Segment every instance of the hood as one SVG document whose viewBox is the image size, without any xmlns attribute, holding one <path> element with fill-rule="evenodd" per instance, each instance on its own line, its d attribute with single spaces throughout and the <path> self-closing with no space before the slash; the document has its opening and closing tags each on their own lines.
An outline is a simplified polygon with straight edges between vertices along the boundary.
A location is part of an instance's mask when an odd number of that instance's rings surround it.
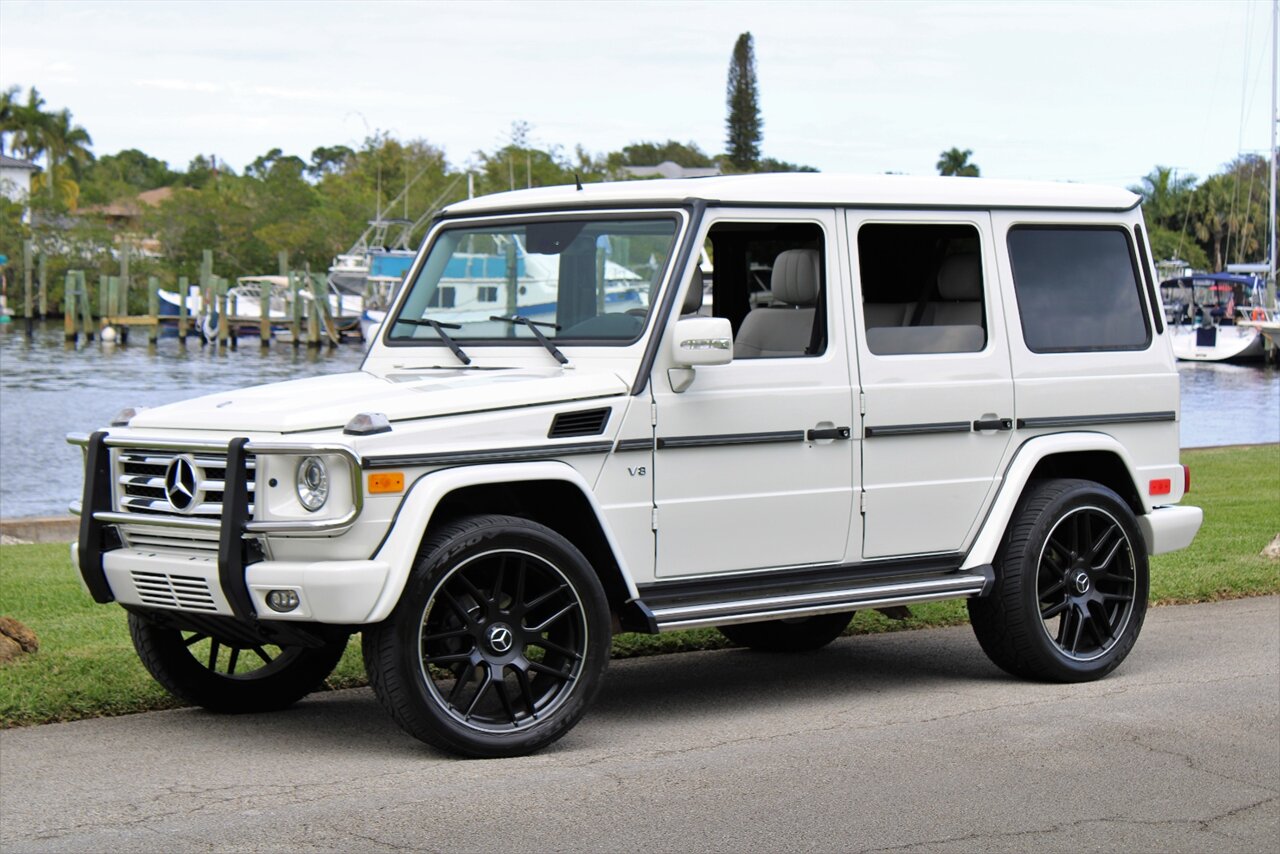
<svg viewBox="0 0 1280 854">
<path fill-rule="evenodd" d="M 130 422 L 130 428 L 156 428 L 285 433 L 340 428 L 359 412 L 383 412 L 392 422 L 453 414 L 603 397 L 627 393 L 627 385 L 615 374 L 604 372 L 579 373 L 575 370 L 549 369 L 456 370 L 452 369 L 392 372 L 384 377 L 362 372 L 310 378 L 212 394 L 139 412 Z"/>
</svg>

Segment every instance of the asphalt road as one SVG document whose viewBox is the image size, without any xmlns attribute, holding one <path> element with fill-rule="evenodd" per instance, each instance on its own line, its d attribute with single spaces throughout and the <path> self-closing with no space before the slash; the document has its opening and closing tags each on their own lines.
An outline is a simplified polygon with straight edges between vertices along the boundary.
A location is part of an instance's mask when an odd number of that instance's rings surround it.
<svg viewBox="0 0 1280 854">
<path fill-rule="evenodd" d="M 515 760 L 462 761 L 440 756 L 399 732 L 366 689 L 318 695 L 281 714 L 227 718 L 189 709 L 0 732 L 0 847 L 5 851 L 386 851 L 403 849 L 533 851 L 1267 851 L 1280 850 L 1280 600 L 1275 597 L 1151 611 L 1137 648 L 1121 668 L 1102 682 L 1067 687 L 1014 681 L 987 663 L 967 627 L 841 639 L 825 650 L 805 656 L 770 656 L 734 650 L 616 662 L 596 707 L 566 738 L 539 755 Z"/>
</svg>

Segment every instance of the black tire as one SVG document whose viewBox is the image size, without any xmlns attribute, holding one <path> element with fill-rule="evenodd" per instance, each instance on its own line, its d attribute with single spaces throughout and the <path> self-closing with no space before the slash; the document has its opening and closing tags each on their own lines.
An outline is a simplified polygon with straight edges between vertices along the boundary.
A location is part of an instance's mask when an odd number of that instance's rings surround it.
<svg viewBox="0 0 1280 854">
<path fill-rule="evenodd" d="M 585 557 L 571 542 L 546 527 L 518 517 L 476 516 L 457 520 L 428 537 L 396 609 L 385 622 L 366 628 L 363 640 L 364 661 L 373 690 L 396 722 L 410 735 L 443 750 L 470 757 L 506 757 L 529 754 L 557 740 L 578 722 L 599 690 L 610 653 L 612 620 L 601 584 Z"/>
<path fill-rule="evenodd" d="M 181 699 L 214 712 L 235 714 L 274 711 L 288 707 L 321 686 L 341 658 L 348 639 L 318 647 L 260 645 L 249 646 L 200 633 L 163 627 L 141 615 L 130 611 L 128 619 L 132 640 L 143 665 L 164 688 Z"/>
<path fill-rule="evenodd" d="M 854 616 L 854 612 L 843 612 L 798 618 L 719 626 L 718 630 L 734 643 L 755 650 L 768 652 L 791 653 L 810 651 L 826 646 L 842 634 Z"/>
<path fill-rule="evenodd" d="M 1145 616 L 1149 586 L 1146 547 L 1130 507 L 1113 491 L 1090 480 L 1058 479 L 1030 484 L 1019 503 L 996 559 L 996 584 L 989 596 L 967 600 L 971 622 L 980 645 L 995 664 L 1015 676 L 1058 682 L 1078 682 L 1099 679 L 1118 667 L 1135 644 Z"/>
</svg>

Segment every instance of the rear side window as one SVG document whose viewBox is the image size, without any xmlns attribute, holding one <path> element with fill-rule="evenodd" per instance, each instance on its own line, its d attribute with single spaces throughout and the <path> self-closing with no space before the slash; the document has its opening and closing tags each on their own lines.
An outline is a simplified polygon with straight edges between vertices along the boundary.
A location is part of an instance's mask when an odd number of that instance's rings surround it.
<svg viewBox="0 0 1280 854">
<path fill-rule="evenodd" d="M 1150 341 L 1150 332 L 1141 297 L 1137 269 L 1127 232 L 1118 228 L 1021 226 L 1009 229 L 1008 246 L 1024 341 L 1029 349 L 1038 353 L 1145 349 Z"/>
</svg>

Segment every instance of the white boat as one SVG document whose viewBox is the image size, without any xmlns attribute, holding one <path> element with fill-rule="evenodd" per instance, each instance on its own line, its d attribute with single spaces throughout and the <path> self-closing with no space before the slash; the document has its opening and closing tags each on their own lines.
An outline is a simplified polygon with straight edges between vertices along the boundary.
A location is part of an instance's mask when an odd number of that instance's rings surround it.
<svg viewBox="0 0 1280 854">
<path fill-rule="evenodd" d="M 1258 359 L 1263 356 L 1263 337 L 1258 328 L 1238 323 L 1238 310 L 1251 312 L 1260 299 L 1262 285 L 1258 277 L 1229 273 L 1191 275 L 1163 281 L 1160 286 L 1175 357 L 1187 361 L 1242 361 Z"/>
<path fill-rule="evenodd" d="M 288 277 L 277 275 L 240 276 L 228 291 L 228 311 L 233 317 L 249 320 L 260 318 L 262 295 L 267 293 L 268 305 L 268 317 L 274 336 L 284 337 L 293 318 L 293 296 Z M 331 287 L 328 295 L 329 315 L 336 321 L 335 325 L 342 331 L 355 327 L 363 309 L 362 298 L 357 295 L 340 293 Z M 196 289 L 187 295 L 187 310 L 195 328 L 207 338 L 216 337 L 218 325 L 217 306 L 205 305 L 203 295 Z M 178 317 L 181 297 L 177 293 L 160 289 L 160 316 Z M 299 296 L 306 304 L 315 299 L 309 289 L 302 289 Z M 257 334 L 257 328 L 247 324 L 238 330 L 243 334 Z"/>
<path fill-rule="evenodd" d="M 1239 308 L 1237 313 L 1236 326 L 1255 329 L 1266 339 L 1270 341 L 1273 347 L 1280 347 L 1280 310 L 1257 307 L 1251 308 Z"/>
</svg>

